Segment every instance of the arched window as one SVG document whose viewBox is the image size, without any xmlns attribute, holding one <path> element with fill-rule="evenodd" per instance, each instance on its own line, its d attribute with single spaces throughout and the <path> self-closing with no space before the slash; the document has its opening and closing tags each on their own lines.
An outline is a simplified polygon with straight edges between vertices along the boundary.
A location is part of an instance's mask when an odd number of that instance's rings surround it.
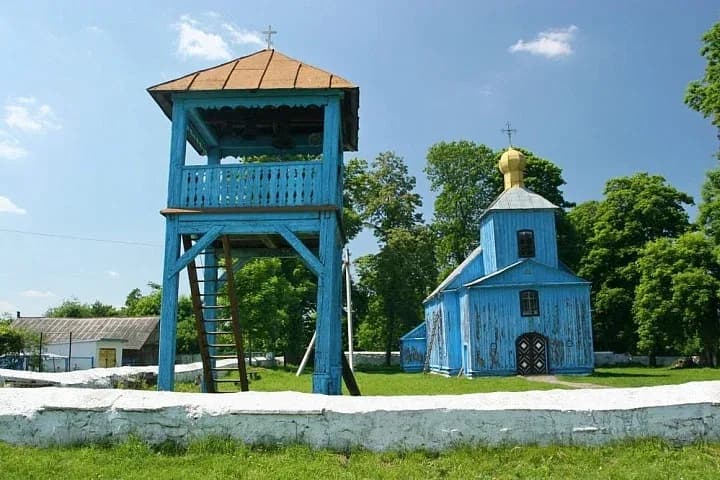
<svg viewBox="0 0 720 480">
<path fill-rule="evenodd" d="M 521 258 L 535 257 L 535 251 L 534 232 L 531 230 L 521 230 L 517 232 L 518 255 Z"/>
<path fill-rule="evenodd" d="M 538 292 L 535 290 L 524 290 L 520 292 L 520 308 L 522 316 L 539 316 L 539 301 Z"/>
</svg>

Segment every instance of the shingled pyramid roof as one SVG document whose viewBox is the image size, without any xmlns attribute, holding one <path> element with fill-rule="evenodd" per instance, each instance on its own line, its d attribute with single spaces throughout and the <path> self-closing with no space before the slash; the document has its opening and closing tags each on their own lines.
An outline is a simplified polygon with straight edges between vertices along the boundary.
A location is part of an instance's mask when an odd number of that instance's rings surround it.
<svg viewBox="0 0 720 480">
<path fill-rule="evenodd" d="M 172 80 L 149 87 L 148 91 L 170 119 L 172 114 L 172 93 L 189 92 L 284 90 L 319 89 L 341 90 L 345 92 L 343 101 L 344 133 L 346 143 L 357 149 L 357 117 L 359 90 L 357 86 L 339 76 L 292 58 L 273 49 L 265 49 L 207 69 L 197 71 Z"/>
</svg>

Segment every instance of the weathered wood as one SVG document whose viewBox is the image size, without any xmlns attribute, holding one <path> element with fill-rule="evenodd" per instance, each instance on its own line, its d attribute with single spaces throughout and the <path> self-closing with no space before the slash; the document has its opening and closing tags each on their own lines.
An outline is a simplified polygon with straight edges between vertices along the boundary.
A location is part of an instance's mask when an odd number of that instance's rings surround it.
<svg viewBox="0 0 720 480">
<path fill-rule="evenodd" d="M 295 250 L 300 256 L 304 263 L 318 276 L 322 274 L 323 270 L 323 265 L 317 258 L 290 229 L 283 225 L 278 225 L 278 232 Z"/>
<path fill-rule="evenodd" d="M 240 379 L 241 391 L 249 391 L 246 367 L 245 365 L 243 339 L 239 316 L 239 307 L 235 287 L 233 267 L 233 260 L 229 240 L 227 236 L 222 237 L 224 256 L 225 260 L 227 289 L 231 312 L 233 333 L 236 349 Z"/>
<path fill-rule="evenodd" d="M 215 384 L 212 377 L 211 362 L 203 312 L 203 308 L 198 281 L 198 277 L 194 257 L 187 263 L 187 268 L 191 298 L 196 330 L 198 335 L 198 343 L 201 357 L 203 372 L 204 386 L 208 393 L 215 393 L 216 389 Z M 182 236 L 183 247 L 186 253 L 190 252 L 193 246 L 190 236 L 186 235 Z"/>
<path fill-rule="evenodd" d="M 170 271 L 171 274 L 175 274 L 182 270 L 185 266 L 210 245 L 216 239 L 222 230 L 222 226 L 213 226 L 200 238 L 196 242 L 190 249 L 186 249 L 185 253 L 175 262 Z"/>
<path fill-rule="evenodd" d="M 166 230 L 164 264 L 163 283 L 160 318 L 160 332 L 158 374 L 158 390 L 172 391 L 174 386 L 174 374 L 176 339 L 179 280 L 179 273 L 172 274 L 171 270 L 180 253 L 180 237 L 178 231 L 178 218 L 167 218 L 166 223 Z"/>
<path fill-rule="evenodd" d="M 342 374 L 344 382 L 351 396 L 361 396 L 361 393 L 355 377 L 353 372 L 347 359 L 344 354 L 341 355 L 342 363 Z"/>
</svg>

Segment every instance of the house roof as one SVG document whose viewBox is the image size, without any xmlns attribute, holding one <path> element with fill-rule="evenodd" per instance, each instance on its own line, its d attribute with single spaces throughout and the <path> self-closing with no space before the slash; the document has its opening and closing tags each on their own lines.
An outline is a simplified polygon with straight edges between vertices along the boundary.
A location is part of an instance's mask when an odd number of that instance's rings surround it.
<svg viewBox="0 0 720 480">
<path fill-rule="evenodd" d="M 466 267 L 482 254 L 482 247 L 479 246 L 473 250 L 468 257 L 449 274 L 427 297 L 423 302 L 424 303 L 428 301 L 442 291 L 449 285 L 463 272 Z"/>
<path fill-rule="evenodd" d="M 515 284 L 520 284 L 524 283 L 544 285 L 557 284 L 588 284 L 590 283 L 569 271 L 561 268 L 556 268 L 549 266 L 528 258 L 520 260 L 504 267 L 492 273 L 465 284 L 464 287 L 471 287 L 489 284 L 501 285 L 504 282 Z M 529 282 L 526 275 L 531 277 Z M 537 275 L 542 273 L 542 278 Z M 526 271 L 520 272 L 521 269 Z"/>
<path fill-rule="evenodd" d="M 554 210 L 560 208 L 540 195 L 522 186 L 515 186 L 502 192 L 485 211 L 482 215 L 483 217 L 491 211 L 500 210 Z"/>
<path fill-rule="evenodd" d="M 13 320 L 13 326 L 36 332 L 43 332 L 43 343 L 67 343 L 71 332 L 73 341 L 86 341 L 102 339 L 114 339 L 127 341 L 123 348 L 135 350 L 142 348 L 158 325 L 160 317 L 118 317 L 96 318 L 58 318 L 36 317 L 21 317 Z"/>
<path fill-rule="evenodd" d="M 427 336 L 426 329 L 426 322 L 422 322 L 422 323 L 415 327 L 404 335 L 400 337 L 400 340 L 406 340 L 410 339 L 423 338 Z"/>
<path fill-rule="evenodd" d="M 357 86 L 342 77 L 292 58 L 273 49 L 265 49 L 249 55 L 237 58 L 219 65 L 190 73 L 181 77 L 149 87 L 148 91 L 164 112 L 168 118 L 172 119 L 172 94 L 187 92 L 214 92 L 278 90 L 292 90 L 297 91 L 305 89 L 337 90 L 345 92 L 343 100 L 343 119 L 346 124 L 343 129 L 344 141 L 353 151 L 357 150 L 357 137 L 359 90 Z"/>
</svg>

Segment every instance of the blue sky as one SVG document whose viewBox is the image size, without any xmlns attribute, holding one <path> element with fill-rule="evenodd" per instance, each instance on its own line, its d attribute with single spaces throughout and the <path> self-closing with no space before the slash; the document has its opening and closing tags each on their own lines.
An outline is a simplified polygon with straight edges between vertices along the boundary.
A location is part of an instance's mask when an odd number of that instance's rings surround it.
<svg viewBox="0 0 720 480">
<path fill-rule="evenodd" d="M 687 81 L 701 77 L 705 64 L 699 53 L 701 35 L 718 19 L 720 3 L 707 1 L 617 1 L 595 2 L 537 1 L 256 1 L 234 2 L 157 1 L 153 2 L 7 2 L 0 13 L 0 191 L 0 310 L 37 316 L 69 296 L 121 305 L 130 289 L 161 280 L 164 222 L 158 211 L 165 206 L 170 124 L 145 91 L 148 86 L 264 48 L 259 33 L 270 23 L 276 31 L 275 47 L 287 55 L 336 73 L 360 86 L 360 156 L 370 159 L 379 152 L 392 149 L 405 158 L 423 196 L 425 219 L 431 219 L 433 198 L 423 172 L 427 147 L 440 140 L 468 139 L 498 148 L 506 144 L 500 130 L 508 119 L 518 130 L 517 143 L 558 164 L 564 170 L 566 199 L 577 202 L 601 198 L 606 179 L 643 170 L 665 176 L 673 185 L 697 198 L 705 171 L 714 166 L 717 141 L 709 122 L 685 107 L 682 100 Z M 354 256 L 375 250 L 372 236 L 364 233 L 350 245 Z M 14 230 L 129 242 L 124 244 L 20 234 Z"/>
</svg>

